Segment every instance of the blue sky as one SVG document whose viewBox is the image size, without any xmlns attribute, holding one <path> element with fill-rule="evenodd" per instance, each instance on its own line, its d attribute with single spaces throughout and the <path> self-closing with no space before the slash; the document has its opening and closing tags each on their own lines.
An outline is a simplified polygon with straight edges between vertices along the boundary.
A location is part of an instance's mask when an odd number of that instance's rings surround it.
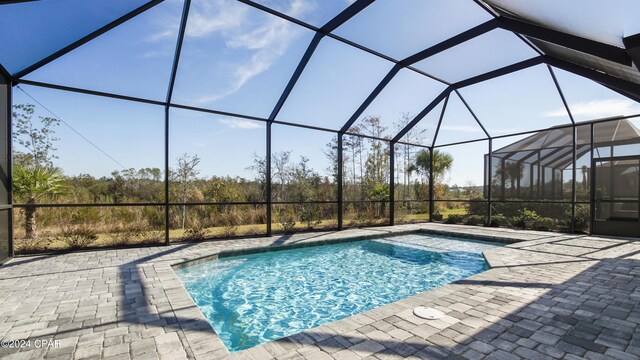
<svg viewBox="0 0 640 360">
<path fill-rule="evenodd" d="M 311 31 L 262 12 L 234 0 L 193 0 L 174 94 L 177 103 L 267 118 L 313 36 Z M 165 99 L 183 1 L 168 0 L 27 76 L 27 79 L 159 100 Z M 159 107 L 20 85 L 28 93 L 126 167 L 163 167 L 164 109 Z M 279 115 L 279 120 L 339 129 L 392 67 L 392 63 L 330 38 L 323 39 Z M 470 1 L 378 0 L 334 33 L 398 59 L 403 58 L 489 19 L 489 15 Z M 570 123 L 546 66 L 542 65 L 459 90 L 492 136 Z M 252 153 L 265 154 L 264 123 L 174 109 L 171 113 L 171 163 L 184 152 L 201 156 L 201 174 L 251 177 Z M 496 30 L 416 64 L 417 68 L 451 83 L 534 56 L 535 52 L 510 33 Z M 362 116 L 380 116 L 389 136 L 395 135 L 395 125 L 403 114 L 416 115 L 446 86 L 409 70 L 401 70 Z M 33 13 L 32 2 L 0 7 L 2 18 L 10 10 L 37 33 L 60 29 L 54 43 L 33 38 L 31 46 L 39 51 L 73 38 L 68 29 L 91 29 L 139 3 L 104 1 L 85 11 L 101 10 L 99 17 L 88 20 L 51 16 L 65 11 L 49 6 Z M 609 116 L 640 113 L 639 105 L 589 80 L 555 69 L 575 118 L 580 121 Z M 120 167 L 64 125 L 58 130 L 58 165 L 69 175 L 86 173 L 101 177 Z M 315 171 L 326 174 L 329 165 L 323 151 L 332 134 L 282 126 L 274 126 L 274 151 L 291 150 L 295 159 L 306 155 Z M 263 0 L 259 2 L 319 27 L 349 5 L 348 0 Z M 482 138 L 484 134 L 457 95 L 450 98 L 437 144 Z M 482 156 L 486 151 L 486 141 L 471 145 L 444 148 L 454 156 L 454 168 L 446 178 L 450 184 L 482 183 L 483 165 Z M 426 130 L 423 143 L 431 144 L 440 111 L 439 106 L 417 126 Z M 12 71 L 17 71 L 30 53 L 18 54 L 13 58 L 0 54 L 0 61 Z M 14 103 L 34 102 L 16 89 Z M 62 0 L 68 6 L 83 3 L 78 0 Z M 51 116 L 42 108 L 38 115 Z M 389 19 L 404 19 L 390 24 Z"/>
</svg>

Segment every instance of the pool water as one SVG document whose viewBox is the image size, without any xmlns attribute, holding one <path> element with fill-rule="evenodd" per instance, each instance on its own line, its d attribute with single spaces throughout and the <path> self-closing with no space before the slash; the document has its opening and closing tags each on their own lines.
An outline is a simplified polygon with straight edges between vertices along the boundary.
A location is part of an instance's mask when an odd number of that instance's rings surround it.
<svg viewBox="0 0 640 360">
<path fill-rule="evenodd" d="M 488 269 L 481 252 L 497 246 L 489 243 L 465 241 L 451 238 L 419 234 L 310 247 L 222 258 L 175 271 L 188 291 L 229 351 L 238 351 L 304 331 L 320 325 L 354 315 L 484 271 Z"/>
</svg>

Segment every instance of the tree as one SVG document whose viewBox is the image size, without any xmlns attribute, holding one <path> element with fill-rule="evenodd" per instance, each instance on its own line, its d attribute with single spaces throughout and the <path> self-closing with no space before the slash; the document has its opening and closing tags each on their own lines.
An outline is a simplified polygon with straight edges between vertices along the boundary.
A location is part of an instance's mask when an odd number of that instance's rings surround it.
<svg viewBox="0 0 640 360">
<path fill-rule="evenodd" d="M 345 155 L 344 150 L 342 157 L 342 164 L 338 164 L 338 137 L 333 137 L 331 141 L 325 145 L 325 150 L 323 151 L 325 155 L 328 159 L 331 165 L 326 169 L 330 172 L 333 179 L 333 184 L 338 184 L 338 173 L 339 165 L 343 170 L 343 179 L 344 177 L 344 165 L 349 161 L 349 157 Z M 338 186 L 333 187 L 334 195 L 337 199 L 338 195 Z M 344 149 L 344 140 L 343 142 L 343 151 Z M 344 179 L 343 182 L 344 185 Z"/>
<path fill-rule="evenodd" d="M 496 167 L 495 174 L 493 180 L 494 185 L 507 188 L 506 184 L 510 184 L 508 188 L 511 194 L 505 194 L 506 197 L 510 195 L 515 196 L 517 192 L 517 185 L 518 179 L 522 178 L 524 171 L 524 163 L 508 160 L 504 160 L 499 161 Z"/>
<path fill-rule="evenodd" d="M 299 164 L 293 164 L 290 171 L 291 177 L 287 191 L 293 196 L 293 200 L 301 202 L 299 213 L 299 217 L 302 222 L 306 224 L 307 229 L 311 229 L 314 225 L 321 223 L 321 213 L 319 205 L 316 203 L 320 189 L 321 177 L 316 171 L 309 167 L 309 159 L 301 155 Z"/>
<path fill-rule="evenodd" d="M 25 238 L 30 239 L 37 238 L 36 209 L 33 205 L 40 199 L 48 197 L 54 198 L 67 193 L 67 188 L 64 184 L 64 180 L 60 176 L 58 172 L 54 169 L 36 168 L 30 169 L 23 166 L 16 166 L 13 170 L 13 187 L 14 195 L 23 201 L 28 205 L 25 209 Z"/>
<path fill-rule="evenodd" d="M 41 126 L 37 127 L 32 119 L 36 107 L 32 104 L 19 104 L 13 106 L 13 125 L 14 127 L 13 138 L 16 143 L 24 148 L 28 152 L 24 153 L 17 152 L 16 157 L 18 161 L 16 164 L 31 168 L 49 168 L 53 167 L 53 160 L 58 158 L 54 153 L 57 149 L 53 144 L 60 139 L 55 136 L 55 127 L 60 126 L 60 120 L 56 118 L 46 117 L 39 116 Z"/>
<path fill-rule="evenodd" d="M 261 192 L 261 202 L 267 199 L 268 188 L 267 175 L 267 165 L 266 158 L 254 152 L 253 155 L 253 165 L 249 166 L 247 169 L 254 171 L 256 174 L 256 181 L 258 182 Z"/>
<path fill-rule="evenodd" d="M 421 174 L 425 177 L 425 183 L 429 183 L 427 179 L 429 179 L 431 170 L 433 170 L 433 174 L 434 184 L 442 182 L 445 173 L 450 170 L 453 162 L 453 158 L 450 154 L 434 149 L 433 152 L 433 169 L 431 169 L 431 156 L 428 150 L 422 150 L 417 153 L 414 164 L 410 167 L 412 171 L 415 171 Z"/>
<path fill-rule="evenodd" d="M 42 198 L 52 198 L 66 193 L 67 189 L 61 176 L 53 164 L 53 160 L 58 158 L 55 154 L 56 149 L 54 144 L 58 139 L 55 135 L 55 129 L 60 123 L 59 119 L 48 117 L 40 117 L 40 127 L 35 125 L 33 119 L 36 107 L 32 104 L 19 104 L 13 106 L 12 113 L 15 131 L 12 136 L 15 143 L 24 148 L 26 152 L 16 152 L 15 157 L 16 161 L 13 172 L 13 192 L 15 196 L 28 205 L 25 209 L 25 235 L 27 239 L 37 238 L 36 209 L 35 204 Z"/>
<path fill-rule="evenodd" d="M 183 204 L 181 214 L 181 228 L 185 229 L 186 205 L 183 203 L 187 203 L 189 192 L 191 188 L 191 184 L 198 176 L 199 172 L 196 168 L 199 164 L 201 159 L 197 155 L 191 156 L 185 153 L 177 159 L 177 169 L 171 174 L 173 179 L 177 184 L 178 196 L 180 200 Z"/>
<path fill-rule="evenodd" d="M 279 191 L 275 194 L 274 199 L 277 199 L 281 201 L 287 201 L 288 199 L 285 189 L 286 186 L 289 181 L 291 175 L 291 171 L 289 161 L 290 161 L 291 151 L 283 151 L 281 152 L 276 152 L 272 154 L 272 166 L 273 170 L 272 177 L 277 179 L 279 183 Z"/>
<path fill-rule="evenodd" d="M 431 171 L 433 172 L 433 185 L 436 192 L 439 196 L 444 196 L 446 189 L 443 183 L 445 173 L 450 170 L 453 162 L 453 158 L 450 154 L 434 149 L 433 152 L 433 169 L 431 169 L 431 156 L 428 150 L 421 150 L 416 155 L 415 162 L 410 166 L 409 171 L 415 171 L 419 174 L 422 174 L 424 178 L 423 184 L 428 184 Z M 424 199 L 426 196 L 424 187 L 416 182 L 415 186 L 417 194 L 421 193 Z"/>
<path fill-rule="evenodd" d="M 403 175 L 402 190 L 403 198 L 408 200 L 412 173 L 411 168 L 417 152 L 417 147 L 408 144 L 415 144 L 422 145 L 426 136 L 427 129 L 416 126 L 410 128 L 402 138 L 405 143 L 406 144 L 396 145 L 396 154 L 401 160 L 401 165 L 396 166 L 397 173 L 396 178 L 399 179 L 401 172 Z M 402 113 L 400 119 L 394 123 L 395 131 L 399 132 L 407 127 L 408 125 L 415 117 L 408 113 Z M 399 180 L 395 182 L 399 184 Z"/>
<path fill-rule="evenodd" d="M 582 180 L 582 187 L 584 192 L 586 192 L 588 189 L 588 180 L 589 168 L 585 165 L 584 164 L 581 168 Z"/>
</svg>

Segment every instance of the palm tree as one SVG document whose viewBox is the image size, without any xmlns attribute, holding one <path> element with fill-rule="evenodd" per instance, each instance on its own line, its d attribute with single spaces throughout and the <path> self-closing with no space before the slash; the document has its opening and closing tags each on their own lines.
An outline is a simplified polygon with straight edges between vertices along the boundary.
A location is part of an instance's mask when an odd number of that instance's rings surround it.
<svg viewBox="0 0 640 360">
<path fill-rule="evenodd" d="M 453 161 L 453 157 L 449 154 L 435 149 L 433 151 L 433 174 L 434 182 L 440 182 L 445 172 L 451 169 Z M 422 150 L 417 153 L 414 164 L 410 165 L 408 171 L 410 172 L 415 171 L 424 174 L 425 178 L 429 178 L 431 167 L 431 156 L 428 150 Z"/>
<path fill-rule="evenodd" d="M 23 200 L 29 206 L 25 207 L 25 238 L 29 239 L 33 239 L 37 237 L 36 214 L 36 207 L 34 206 L 38 200 L 47 197 L 56 197 L 67 193 L 67 188 L 64 184 L 64 180 L 60 175 L 57 170 L 48 168 L 42 168 L 38 167 L 32 168 L 21 166 L 16 166 L 13 170 L 13 192 L 15 196 Z"/>
<path fill-rule="evenodd" d="M 582 178 L 582 183 L 583 191 L 585 191 L 586 192 L 588 188 L 588 178 L 589 168 L 585 165 L 584 164 L 581 168 Z"/>
</svg>

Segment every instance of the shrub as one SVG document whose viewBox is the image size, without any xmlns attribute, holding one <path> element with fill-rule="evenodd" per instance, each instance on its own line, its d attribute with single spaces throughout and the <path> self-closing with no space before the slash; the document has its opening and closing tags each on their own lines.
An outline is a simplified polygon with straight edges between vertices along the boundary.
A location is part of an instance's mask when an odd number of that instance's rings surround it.
<svg viewBox="0 0 640 360">
<path fill-rule="evenodd" d="M 540 217 L 535 211 L 526 209 L 525 207 L 525 209 L 521 211 L 519 217 L 518 215 L 516 226 L 524 229 L 525 228 L 532 226 L 536 221 L 540 219 Z"/>
<path fill-rule="evenodd" d="M 223 214 L 222 221 L 223 226 L 222 227 L 221 236 L 227 238 L 233 237 L 237 235 L 238 228 L 237 224 L 242 220 L 240 215 L 233 211 Z"/>
<path fill-rule="evenodd" d="M 225 225 L 222 227 L 221 236 L 227 238 L 228 238 L 236 236 L 238 231 L 238 226 L 234 225 Z"/>
<path fill-rule="evenodd" d="M 547 231 L 551 231 L 556 229 L 558 225 L 558 220 L 550 218 L 544 217 L 536 220 L 535 221 L 533 225 L 534 229 L 537 230 Z"/>
<path fill-rule="evenodd" d="M 442 221 L 443 217 L 443 215 L 437 211 L 432 214 L 432 220 L 437 221 Z"/>
<path fill-rule="evenodd" d="M 306 224 L 307 229 L 309 230 L 313 228 L 313 226 L 317 225 L 321 223 L 321 215 L 320 210 L 318 204 L 303 204 L 300 210 L 299 216 L 301 221 Z"/>
<path fill-rule="evenodd" d="M 205 228 L 198 226 L 194 226 L 196 227 L 191 227 L 185 230 L 183 235 L 183 239 L 188 240 L 203 240 L 206 236 L 206 232 Z"/>
<path fill-rule="evenodd" d="M 485 199 L 483 198 L 472 198 L 468 205 L 468 210 L 469 214 L 476 215 L 486 215 L 487 209 L 487 204 Z"/>
<path fill-rule="evenodd" d="M 575 215 L 574 230 L 578 232 L 583 232 L 588 230 L 590 223 L 590 209 L 589 205 L 583 204 L 577 204 L 576 206 Z"/>
<path fill-rule="evenodd" d="M 107 235 L 110 241 L 110 245 L 118 246 L 130 244 L 135 243 L 140 243 L 144 241 L 148 234 L 148 232 L 145 226 L 137 223 L 130 226 L 126 227 L 120 224 L 115 226 L 110 229 Z"/>
<path fill-rule="evenodd" d="M 293 232 L 294 229 L 296 224 L 294 215 L 290 212 L 286 211 L 283 211 L 278 214 L 278 220 L 280 225 L 285 233 L 289 233 Z"/>
<path fill-rule="evenodd" d="M 71 223 L 76 225 L 87 224 L 91 223 L 96 224 L 100 223 L 102 219 L 102 215 L 99 208 L 91 207 L 83 207 L 71 210 L 72 212 L 69 216 Z M 114 210 L 119 210 L 119 208 L 115 208 Z"/>
<path fill-rule="evenodd" d="M 489 225 L 489 226 L 493 227 L 508 226 L 509 224 L 509 222 L 505 216 L 501 215 L 494 215 L 491 217 L 491 221 Z"/>
<path fill-rule="evenodd" d="M 66 244 L 68 248 L 73 249 L 78 249 L 85 248 L 92 244 L 98 237 L 95 231 L 91 228 L 83 224 L 78 225 L 74 225 L 62 226 L 61 234 L 56 238 Z"/>
<path fill-rule="evenodd" d="M 456 214 L 452 214 L 448 216 L 445 222 L 445 223 L 450 224 L 455 224 L 462 223 L 463 219 L 463 216 L 461 215 Z"/>
<path fill-rule="evenodd" d="M 162 208 L 152 207 L 142 207 L 142 215 L 146 222 L 152 226 L 157 227 L 163 227 L 165 222 L 164 212 Z"/>
<path fill-rule="evenodd" d="M 485 221 L 484 216 L 478 215 L 471 215 L 467 217 L 464 222 L 467 225 L 477 225 L 484 224 Z"/>
<path fill-rule="evenodd" d="M 23 254 L 38 252 L 42 251 L 47 250 L 51 242 L 50 239 L 37 238 L 35 239 L 16 239 L 15 244 L 15 249 L 16 253 Z"/>
</svg>

